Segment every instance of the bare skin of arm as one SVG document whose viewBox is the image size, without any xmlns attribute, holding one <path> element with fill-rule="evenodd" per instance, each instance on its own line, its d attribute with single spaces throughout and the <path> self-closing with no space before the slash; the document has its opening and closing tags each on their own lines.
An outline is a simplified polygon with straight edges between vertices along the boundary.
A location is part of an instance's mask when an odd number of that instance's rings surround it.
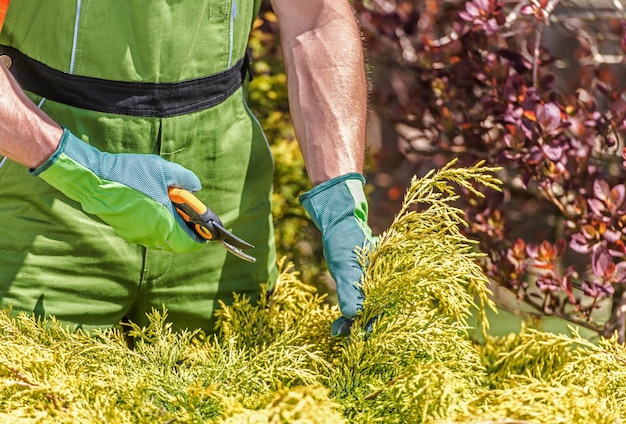
<svg viewBox="0 0 626 424">
<path fill-rule="evenodd" d="M 57 124 L 26 97 L 4 65 L 0 64 L 0 155 L 8 158 L 30 168 L 35 168 L 45 162 L 56 149 L 63 132 L 62 128 Z"/>
<path fill-rule="evenodd" d="M 295 130 L 311 181 L 315 185 L 335 177 L 351 172 L 363 172 L 365 127 L 367 108 L 367 93 L 363 52 L 360 34 L 351 6 L 347 0 L 309 0 L 295 4 L 293 0 L 272 0 L 272 7 L 278 18 L 283 53 L 287 73 L 290 109 Z"/>
</svg>

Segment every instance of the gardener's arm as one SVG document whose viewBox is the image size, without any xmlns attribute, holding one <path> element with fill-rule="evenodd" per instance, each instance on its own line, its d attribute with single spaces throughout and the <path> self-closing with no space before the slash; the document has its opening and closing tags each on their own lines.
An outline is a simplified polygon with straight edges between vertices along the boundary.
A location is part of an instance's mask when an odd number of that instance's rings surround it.
<svg viewBox="0 0 626 424">
<path fill-rule="evenodd" d="M 0 64 L 0 155 L 4 156 L 30 168 L 34 168 L 42 164 L 55 150 L 63 133 L 62 128 L 40 110 L 26 97 L 4 65 Z"/>
<path fill-rule="evenodd" d="M 334 322 L 331 331 L 334 336 L 347 335 L 364 299 L 360 284 L 363 271 L 358 258 L 358 250 L 369 246 L 373 241 L 367 221 L 367 203 L 363 190 L 364 139 L 367 101 L 363 51 L 359 31 L 348 0 L 310 0 L 294 5 L 293 0 L 271 0 L 278 19 L 287 74 L 290 109 L 296 133 L 311 181 L 315 187 L 300 197 L 300 201 L 322 233 L 326 263 L 336 283 L 342 317 Z"/>
<path fill-rule="evenodd" d="M 367 104 L 366 81 L 364 67 L 363 49 L 360 34 L 350 5 L 347 0 L 308 0 L 294 5 L 293 0 L 272 0 L 272 6 L 278 18 L 284 59 L 287 71 L 290 109 L 296 133 L 312 183 L 316 185 L 332 178 L 351 172 L 363 172 L 364 138 Z"/>
</svg>

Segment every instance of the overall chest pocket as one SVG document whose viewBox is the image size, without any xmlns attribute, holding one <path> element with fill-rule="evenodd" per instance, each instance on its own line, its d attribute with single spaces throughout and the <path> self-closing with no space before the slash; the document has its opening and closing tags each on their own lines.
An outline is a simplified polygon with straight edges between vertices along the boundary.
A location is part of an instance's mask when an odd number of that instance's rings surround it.
<svg viewBox="0 0 626 424">
<path fill-rule="evenodd" d="M 217 0 L 209 3 L 208 8 L 208 13 L 209 21 L 213 22 L 217 22 L 224 21 L 228 20 L 230 15 L 231 9 L 230 1 L 226 0 Z"/>
<path fill-rule="evenodd" d="M 115 80 L 150 82 L 175 82 L 202 77 L 224 71 L 228 66 L 232 52 L 232 27 L 236 12 L 235 0 L 174 1 L 168 0 L 155 0 L 148 2 L 144 0 L 82 0 L 78 18 L 75 70 L 77 74 Z"/>
</svg>

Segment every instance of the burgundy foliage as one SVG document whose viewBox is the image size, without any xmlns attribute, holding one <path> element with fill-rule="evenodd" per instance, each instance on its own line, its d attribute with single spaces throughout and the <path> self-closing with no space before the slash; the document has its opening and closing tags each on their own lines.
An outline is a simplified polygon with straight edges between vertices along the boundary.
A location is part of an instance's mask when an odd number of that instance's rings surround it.
<svg viewBox="0 0 626 424">
<path fill-rule="evenodd" d="M 487 275 L 539 314 L 557 316 L 607 336 L 618 333 L 622 341 L 626 341 L 626 317 L 621 307 L 626 300 L 626 205 L 624 136 L 626 129 L 626 94 L 620 69 L 626 61 L 626 15 L 608 3 L 605 9 L 583 9 L 554 0 L 496 1 L 366 0 L 354 4 L 363 29 L 373 76 L 373 103 L 378 114 L 395 128 L 411 128 L 402 143 L 404 155 L 411 158 L 414 169 L 422 170 L 458 156 L 461 164 L 468 165 L 483 159 L 502 167 L 503 193 L 487 192 L 484 200 L 465 196 L 464 205 L 469 223 L 468 234 L 479 241 L 481 250 L 487 254 L 482 266 Z M 608 302 L 609 318 L 599 321 L 593 313 Z M 389 182 L 390 199 L 398 184 Z M 392 154 L 383 148 L 379 155 L 387 158 Z M 549 43 L 558 34 L 559 43 Z"/>
</svg>

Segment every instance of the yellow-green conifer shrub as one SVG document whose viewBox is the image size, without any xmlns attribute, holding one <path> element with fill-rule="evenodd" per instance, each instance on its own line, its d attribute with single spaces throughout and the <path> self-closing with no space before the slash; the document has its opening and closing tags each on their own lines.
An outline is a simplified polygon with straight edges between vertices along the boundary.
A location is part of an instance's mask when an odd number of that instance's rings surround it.
<svg viewBox="0 0 626 424">
<path fill-rule="evenodd" d="M 626 419 L 626 373 L 624 369 L 626 354 L 624 346 L 618 344 L 616 339 L 604 339 L 594 343 L 583 338 L 572 328 L 573 336 L 549 333 L 523 328 L 521 333 L 498 338 L 490 338 L 482 348 L 481 354 L 487 371 L 488 378 L 486 390 L 472 401 L 464 415 L 456 417 L 456 422 L 502 422 L 506 419 L 513 419 L 525 423 L 623 423 Z"/>
<path fill-rule="evenodd" d="M 480 196 L 471 184 L 476 183 L 497 189 L 498 183 L 490 174 L 494 170 L 478 166 L 467 169 L 455 169 L 450 164 L 439 171 L 430 173 L 420 180 L 415 179 L 406 195 L 403 206 L 388 231 L 381 235 L 374 253 L 362 256 L 365 266 L 363 314 L 356 321 L 350 342 L 344 350 L 330 382 L 333 393 L 342 403 L 353 422 L 424 422 L 451 416 L 481 389 L 483 370 L 478 353 L 467 336 L 467 320 L 477 299 L 482 307 L 490 303 L 486 278 L 474 260 L 479 254 L 472 243 L 461 234 L 459 226 L 464 225 L 463 212 L 452 205 L 458 197 L 450 183 L 460 184 Z M 374 320 L 371 333 L 358 331 Z M 419 213 L 411 208 L 417 204 L 429 206 Z"/>
<path fill-rule="evenodd" d="M 464 224 L 462 212 L 454 207 L 456 183 L 472 190 L 475 183 L 495 189 L 499 188 L 492 169 L 481 166 L 453 169 L 452 164 L 413 181 L 402 209 L 371 252 L 363 252 L 365 303 L 348 339 L 332 339 L 328 331 L 340 311 L 301 279 L 291 264 L 281 260 L 279 279 L 273 291 L 254 304 L 242 296 L 216 313 L 219 326 L 215 334 L 172 331 L 165 311 L 153 311 L 147 328 L 130 324 L 125 335 L 117 328 L 89 335 L 67 331 L 52 318 L 41 322 L 24 315 L 15 317 L 7 310 L 0 312 L 0 422 L 47 423 L 478 423 L 620 423 L 626 421 L 626 350 L 613 339 L 591 342 L 578 336 L 557 335 L 524 328 L 520 333 L 497 338 L 487 336 L 481 345 L 468 336 L 468 318 L 473 311 L 492 307 L 486 279 L 474 261 L 481 253 L 458 230 Z M 128 348 L 128 335 L 134 347 Z"/>
</svg>

